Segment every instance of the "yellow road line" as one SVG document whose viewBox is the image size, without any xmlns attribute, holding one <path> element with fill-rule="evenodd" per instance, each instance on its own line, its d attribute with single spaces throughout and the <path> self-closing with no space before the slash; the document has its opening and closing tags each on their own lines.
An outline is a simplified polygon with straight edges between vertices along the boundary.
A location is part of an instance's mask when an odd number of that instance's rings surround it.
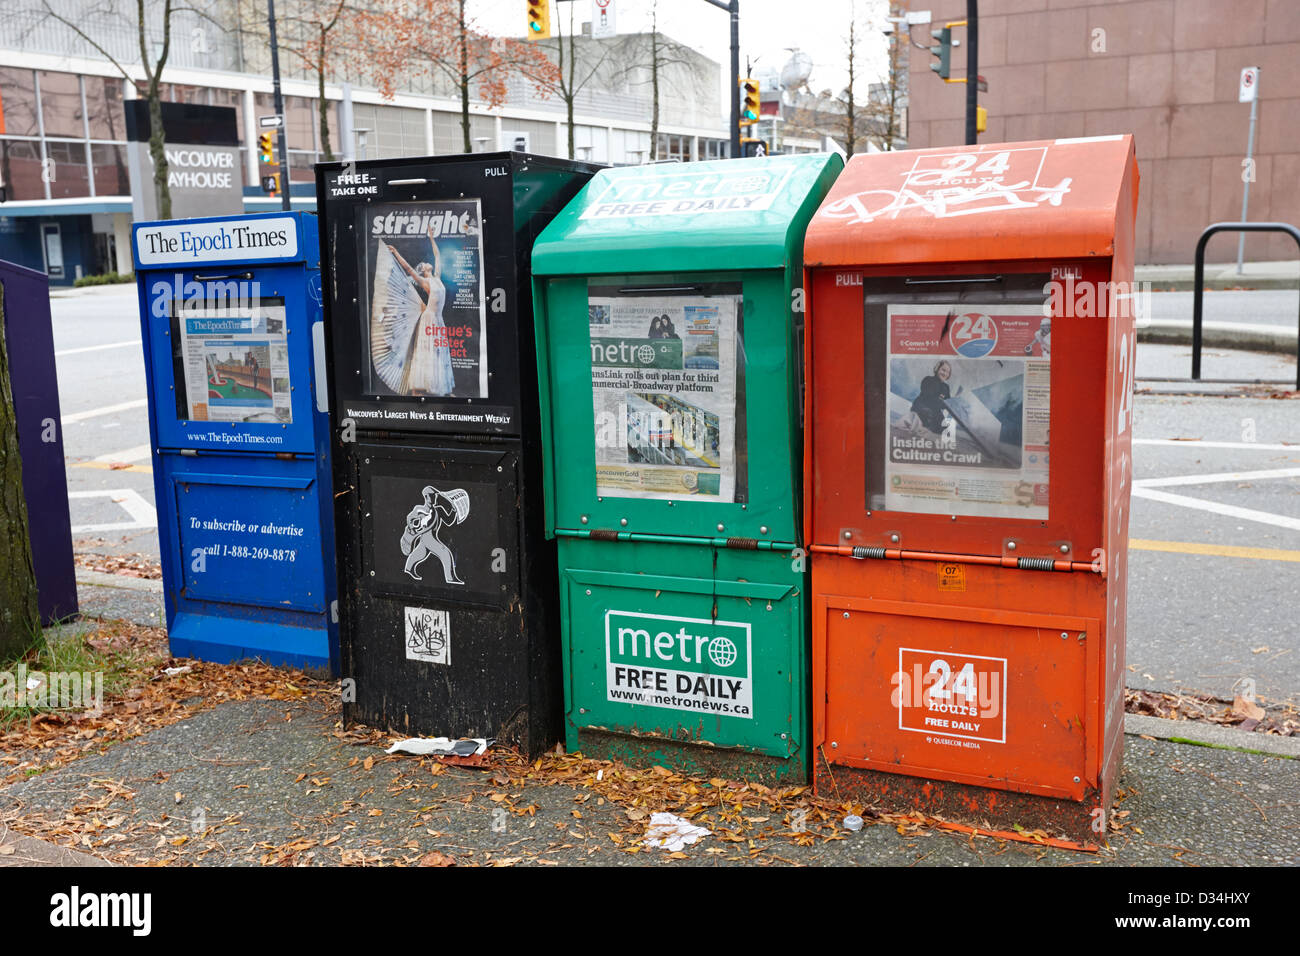
<svg viewBox="0 0 1300 956">
<path fill-rule="evenodd" d="M 1300 551 L 1290 550 L 1201 543 L 1166 541 L 1142 539 L 1130 539 L 1129 548 L 1139 550 L 1240 558 L 1282 561 L 1300 563 Z"/>
<path fill-rule="evenodd" d="M 124 467 L 113 468 L 114 462 L 88 461 L 84 462 L 72 463 L 72 467 L 112 470 L 121 472 L 152 473 L 152 469 L 151 465 L 128 465 Z"/>
</svg>

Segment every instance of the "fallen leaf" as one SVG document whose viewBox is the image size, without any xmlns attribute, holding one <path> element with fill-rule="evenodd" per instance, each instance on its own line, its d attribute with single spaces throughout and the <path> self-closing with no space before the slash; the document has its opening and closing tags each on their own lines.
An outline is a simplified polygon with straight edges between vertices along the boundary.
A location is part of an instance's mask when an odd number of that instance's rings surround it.
<svg viewBox="0 0 1300 956">
<path fill-rule="evenodd" d="M 1265 711 L 1255 703 L 1240 696 L 1234 697 L 1232 709 L 1234 715 L 1259 721 L 1264 719 L 1265 715 Z"/>
</svg>

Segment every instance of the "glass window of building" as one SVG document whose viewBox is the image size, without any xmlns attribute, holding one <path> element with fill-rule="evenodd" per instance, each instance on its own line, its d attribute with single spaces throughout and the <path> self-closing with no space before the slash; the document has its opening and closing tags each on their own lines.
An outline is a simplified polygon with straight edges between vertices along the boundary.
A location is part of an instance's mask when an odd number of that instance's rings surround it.
<svg viewBox="0 0 1300 956">
<path fill-rule="evenodd" d="M 125 145 L 97 143 L 90 146 L 96 196 L 120 196 L 129 197 L 131 194 L 126 156 Z"/>
<path fill-rule="evenodd" d="M 86 144 L 82 142 L 72 142 L 53 140 L 46 140 L 46 154 L 48 162 L 46 177 L 49 181 L 50 195 L 52 199 L 85 197 L 89 195 L 88 172 L 86 161 Z"/>
<path fill-rule="evenodd" d="M 8 136 L 39 136 L 36 108 L 35 77 L 33 70 L 0 67 L 0 107 L 4 120 L 4 134 Z"/>
<path fill-rule="evenodd" d="M 289 149 L 310 151 L 314 153 L 317 149 L 316 134 L 317 117 L 314 99 L 296 96 L 285 96 L 283 100 L 285 116 L 285 130 L 287 134 L 287 145 Z"/>
<path fill-rule="evenodd" d="M 125 125 L 122 102 L 123 84 L 120 79 L 91 76 L 85 76 L 83 80 L 90 139 L 121 141 L 125 139 Z"/>
<path fill-rule="evenodd" d="M 0 138 L 0 176 L 3 180 L 9 200 L 41 200 L 45 197 L 39 141 Z"/>
<path fill-rule="evenodd" d="M 40 97 L 45 136 L 84 138 L 85 134 L 79 78 L 77 74 L 41 71 L 39 75 Z"/>
</svg>

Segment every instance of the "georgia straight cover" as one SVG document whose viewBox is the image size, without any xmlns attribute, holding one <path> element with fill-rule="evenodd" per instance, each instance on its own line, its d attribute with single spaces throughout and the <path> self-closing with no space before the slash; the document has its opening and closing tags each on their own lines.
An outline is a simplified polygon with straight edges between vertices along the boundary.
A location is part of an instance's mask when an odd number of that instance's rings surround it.
<svg viewBox="0 0 1300 956">
<path fill-rule="evenodd" d="M 368 353 L 366 366 L 367 393 L 379 395 L 485 398 L 488 394 L 488 368 L 486 348 L 481 205 L 478 198 L 369 205 L 360 214 L 365 243 L 362 271 L 366 284 L 360 317 Z"/>
</svg>

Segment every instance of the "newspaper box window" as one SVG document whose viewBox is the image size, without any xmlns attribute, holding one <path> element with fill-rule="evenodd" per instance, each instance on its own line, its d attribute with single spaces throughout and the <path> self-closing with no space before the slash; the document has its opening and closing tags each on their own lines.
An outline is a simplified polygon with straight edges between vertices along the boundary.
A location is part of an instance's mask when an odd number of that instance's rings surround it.
<svg viewBox="0 0 1300 956">
<path fill-rule="evenodd" d="M 1101 839 L 1122 757 L 1124 645 L 1134 326 L 1131 304 L 1137 173 L 1131 136 L 921 150 L 854 157 L 812 220 L 804 252 L 809 296 L 807 530 L 811 556 L 814 785 L 882 805 L 930 811 L 1008 830 L 1014 825 L 1092 844 Z"/>
<path fill-rule="evenodd" d="M 601 171 L 538 239 L 534 259 L 547 484 L 547 530 L 559 539 L 566 743 L 571 750 L 768 779 L 803 780 L 808 769 L 805 574 L 799 542 L 801 316 L 795 295 L 805 223 L 843 165 L 837 157 L 814 155 Z"/>
<path fill-rule="evenodd" d="M 134 237 L 146 371 L 167 622 L 172 654 L 225 662 L 250 657 L 338 673 L 338 650 L 334 611 L 333 533 L 325 385 L 316 375 L 323 335 L 316 218 L 301 212 L 135 224 Z"/>
<path fill-rule="evenodd" d="M 560 732 L 554 548 L 543 535 L 540 462 L 529 265 L 532 239 L 594 173 L 596 166 L 511 153 L 493 153 L 318 166 L 329 332 L 343 673 L 357 682 L 355 700 L 344 701 L 345 718 L 421 734 L 495 738 L 535 755 L 554 744 Z"/>
</svg>

